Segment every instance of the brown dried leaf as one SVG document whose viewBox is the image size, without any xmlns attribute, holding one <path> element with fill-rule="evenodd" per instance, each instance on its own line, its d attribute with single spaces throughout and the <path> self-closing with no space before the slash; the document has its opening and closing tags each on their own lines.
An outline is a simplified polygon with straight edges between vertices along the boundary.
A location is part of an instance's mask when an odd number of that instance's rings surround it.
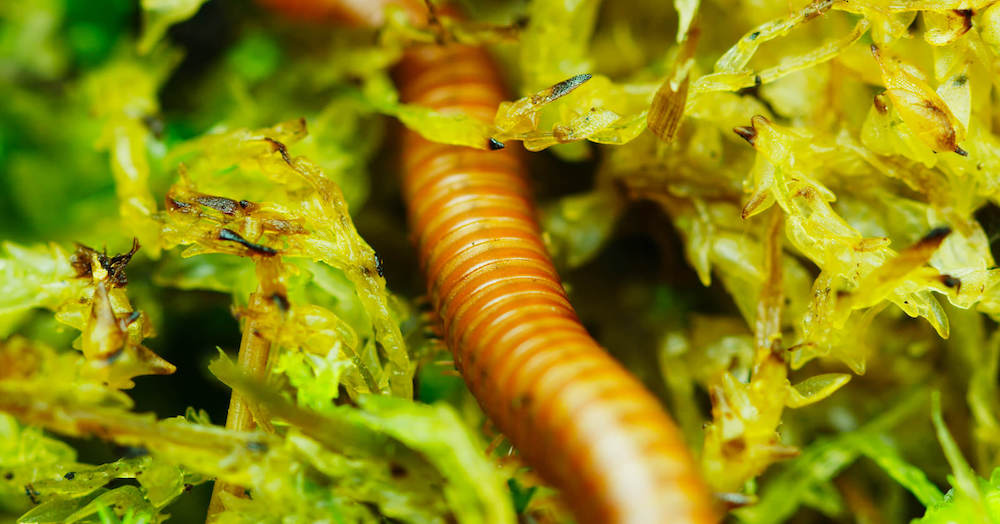
<svg viewBox="0 0 1000 524">
<path fill-rule="evenodd" d="M 951 44 L 971 29 L 973 11 L 968 9 L 941 11 L 923 11 L 923 19 L 927 29 L 924 34 L 924 39 L 932 45 L 941 46 Z"/>
<path fill-rule="evenodd" d="M 887 54 L 877 46 L 873 44 L 870 49 L 880 67 L 887 94 L 895 106 L 900 116 L 909 127 L 916 137 L 936 152 L 955 152 L 966 156 L 965 151 L 957 145 L 964 137 L 964 130 L 944 102 L 925 80 L 917 75 L 918 71 L 898 58 Z"/>
<path fill-rule="evenodd" d="M 680 126 L 683 116 L 688 92 L 689 78 L 685 78 L 674 91 L 669 79 L 663 83 L 654 96 L 647 118 L 647 126 L 662 142 L 669 143 L 673 141 Z"/>
</svg>

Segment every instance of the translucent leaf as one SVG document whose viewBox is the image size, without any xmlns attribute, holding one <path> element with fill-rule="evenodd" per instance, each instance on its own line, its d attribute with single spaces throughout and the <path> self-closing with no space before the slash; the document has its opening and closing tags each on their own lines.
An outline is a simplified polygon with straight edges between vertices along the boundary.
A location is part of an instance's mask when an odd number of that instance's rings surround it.
<svg viewBox="0 0 1000 524">
<path fill-rule="evenodd" d="M 1000 47 L 1000 5 L 994 4 L 986 9 L 983 13 L 980 20 L 981 24 L 980 30 L 983 40 L 995 48 Z"/>
<path fill-rule="evenodd" d="M 17 521 L 20 524 L 51 524 L 61 522 L 66 522 L 69 517 L 84 507 L 107 490 L 101 489 L 88 496 L 72 499 L 58 499 L 44 502 L 33 508 L 21 516 Z"/>
<path fill-rule="evenodd" d="M 924 39 L 932 45 L 941 46 L 950 44 L 966 33 L 972 26 L 971 11 L 964 12 L 956 10 L 949 11 L 923 11 L 923 18 L 927 28 L 924 34 Z"/>
<path fill-rule="evenodd" d="M 396 117 L 406 126 L 428 140 L 441 143 L 466 146 L 481 149 L 489 149 L 492 129 L 480 120 L 463 113 L 447 113 L 416 105 L 399 103 L 398 94 L 386 75 L 376 75 L 369 78 L 363 89 L 365 98 L 376 110 Z"/>
<path fill-rule="evenodd" d="M 965 130 L 959 123 L 946 104 L 918 73 L 910 66 L 897 57 L 889 55 L 873 44 L 872 52 L 882 71 L 883 81 L 887 89 L 887 93 L 900 115 L 917 137 L 933 150 L 939 152 L 955 152 L 961 154 L 967 153 L 957 144 L 965 139 Z"/>
<path fill-rule="evenodd" d="M 716 61 L 714 71 L 721 73 L 731 73 L 743 70 L 762 44 L 785 35 L 798 25 L 818 17 L 832 6 L 832 2 L 819 0 L 812 2 L 790 16 L 785 18 L 768 22 L 753 29 L 742 38 L 721 57 Z"/>
<path fill-rule="evenodd" d="M 63 522 L 70 523 L 79 522 L 92 515 L 101 512 L 103 508 L 118 508 L 114 513 L 124 514 L 128 511 L 133 513 L 144 513 L 150 515 L 155 515 L 156 511 L 145 498 L 140 490 L 133 486 L 123 486 L 103 493 L 72 514 L 66 517 Z M 161 519 L 155 517 L 150 521 L 155 522 Z"/>
<path fill-rule="evenodd" d="M 788 390 L 789 397 L 785 404 L 792 408 L 801 408 L 815 403 L 827 398 L 850 381 L 851 375 L 840 373 L 831 373 L 813 376 L 793 386 Z"/>
</svg>

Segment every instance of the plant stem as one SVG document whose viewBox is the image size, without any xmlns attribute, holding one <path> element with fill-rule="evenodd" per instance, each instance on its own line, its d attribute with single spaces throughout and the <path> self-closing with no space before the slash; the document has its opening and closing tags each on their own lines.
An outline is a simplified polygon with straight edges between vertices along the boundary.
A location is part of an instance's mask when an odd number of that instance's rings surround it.
<svg viewBox="0 0 1000 524">
<path fill-rule="evenodd" d="M 279 257 L 264 257 L 257 259 L 258 290 L 250 295 L 238 356 L 238 367 L 249 376 L 262 381 L 267 378 L 270 367 L 270 360 L 272 341 L 285 311 L 276 303 L 275 297 L 286 297 L 285 288 L 281 280 L 281 263 Z M 233 390 L 231 395 L 226 422 L 226 429 L 238 431 L 252 431 L 259 423 L 268 433 L 274 430 L 267 421 L 253 415 L 261 413 L 244 396 Z M 213 521 L 218 513 L 226 509 L 220 495 L 224 492 L 241 498 L 246 497 L 246 490 L 243 486 L 233 485 L 217 479 L 215 483 L 206 518 L 206 523 Z M 274 319 L 279 321 L 267 332 L 271 339 L 262 332 Z"/>
</svg>

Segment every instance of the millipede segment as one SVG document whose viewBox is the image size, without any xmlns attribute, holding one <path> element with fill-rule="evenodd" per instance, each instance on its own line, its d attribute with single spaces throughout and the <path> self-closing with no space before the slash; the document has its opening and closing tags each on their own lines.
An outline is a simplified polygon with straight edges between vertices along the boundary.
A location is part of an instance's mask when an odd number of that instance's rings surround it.
<svg viewBox="0 0 1000 524">
<path fill-rule="evenodd" d="M 428 282 L 429 295 L 442 321 L 445 338 L 468 385 L 489 416 L 536 469 L 563 492 L 565 501 L 582 523 L 657 523 L 700 524 L 716 522 L 707 491 L 678 431 L 657 400 L 589 337 L 570 305 L 542 241 L 526 173 L 518 153 L 511 150 L 489 151 L 431 143 L 408 131 L 403 140 L 403 185 L 411 226 Z M 504 96 L 501 80 L 485 51 L 468 45 L 422 46 L 408 51 L 397 71 L 403 100 L 447 112 L 462 112 L 489 122 Z"/>
</svg>

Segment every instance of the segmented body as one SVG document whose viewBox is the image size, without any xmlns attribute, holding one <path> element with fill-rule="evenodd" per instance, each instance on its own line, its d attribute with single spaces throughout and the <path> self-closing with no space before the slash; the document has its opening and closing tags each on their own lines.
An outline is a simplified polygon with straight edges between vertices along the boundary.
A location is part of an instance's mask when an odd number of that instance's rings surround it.
<svg viewBox="0 0 1000 524">
<path fill-rule="evenodd" d="M 403 141 L 403 186 L 410 219 L 431 298 L 443 322 L 444 337 L 466 382 L 489 416 L 531 464 L 563 491 L 565 500 L 581 521 L 599 523 L 714 523 L 709 497 L 678 431 L 654 397 L 592 340 L 577 318 L 542 242 L 526 172 L 518 154 L 510 150 L 488 151 L 431 143 L 408 131 Z M 421 47 L 408 51 L 397 72 L 403 100 L 445 111 L 460 111 L 489 121 L 504 96 L 500 79 L 484 51 L 466 45 Z"/>
<path fill-rule="evenodd" d="M 444 337 L 467 384 L 488 415 L 543 477 L 562 490 L 564 499 L 581 523 L 704 524 L 716 521 L 709 496 L 677 428 L 650 393 L 589 337 L 569 302 L 542 241 L 526 171 L 519 154 L 511 150 L 489 151 L 432 143 L 407 130 L 403 139 L 402 165 L 404 194 L 421 264 L 427 276 L 429 295 L 443 323 Z M 499 103 L 505 98 L 501 80 L 489 56 L 477 47 L 453 45 L 415 47 L 407 51 L 395 75 L 404 101 L 448 112 L 462 112 L 490 122 Z"/>
</svg>

